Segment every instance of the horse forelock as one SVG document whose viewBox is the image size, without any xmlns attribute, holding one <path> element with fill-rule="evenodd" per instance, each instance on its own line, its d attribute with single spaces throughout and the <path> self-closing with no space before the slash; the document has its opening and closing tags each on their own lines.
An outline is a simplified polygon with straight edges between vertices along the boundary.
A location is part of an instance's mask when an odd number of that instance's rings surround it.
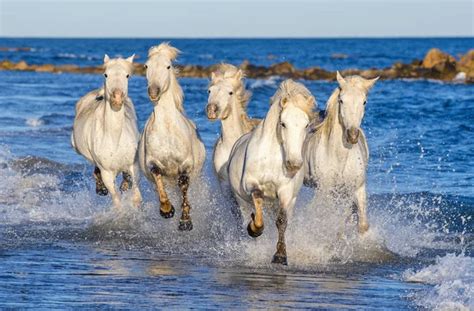
<svg viewBox="0 0 474 311">
<path fill-rule="evenodd" d="M 163 55 L 167 57 L 172 60 L 176 59 L 180 52 L 180 50 L 170 45 L 169 42 L 164 42 L 156 46 L 151 47 L 148 52 L 148 58 L 149 58 L 156 55 Z"/>
<path fill-rule="evenodd" d="M 315 117 L 314 109 L 316 106 L 316 100 L 309 90 L 302 84 L 289 79 L 281 83 L 279 88 L 273 97 L 271 103 L 278 103 L 283 100 L 287 100 L 297 107 L 305 112 L 311 120 Z"/>
<path fill-rule="evenodd" d="M 125 59 L 121 58 L 113 58 L 115 59 L 111 59 L 106 63 L 103 66 L 104 69 L 110 68 L 116 66 L 120 66 L 124 68 L 129 72 L 133 72 L 133 64 Z"/>
</svg>

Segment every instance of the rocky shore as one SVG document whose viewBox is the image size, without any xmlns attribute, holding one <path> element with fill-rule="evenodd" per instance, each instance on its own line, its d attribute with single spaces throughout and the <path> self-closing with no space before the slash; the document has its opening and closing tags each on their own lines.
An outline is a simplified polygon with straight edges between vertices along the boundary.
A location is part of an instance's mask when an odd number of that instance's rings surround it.
<svg viewBox="0 0 474 311">
<path fill-rule="evenodd" d="M 469 83 L 474 83 L 474 49 L 470 50 L 458 60 L 454 57 L 435 48 L 429 51 L 423 60 L 413 60 L 410 64 L 396 63 L 390 67 L 380 69 L 374 68 L 362 70 L 363 69 L 346 69 L 340 71 L 344 75 L 358 74 L 364 77 L 369 78 L 379 76 L 383 79 L 399 79 L 403 78 L 420 79 L 432 79 L 446 81 L 455 81 Z M 295 68 L 291 63 L 287 62 L 278 63 L 267 67 L 254 65 L 245 60 L 240 66 L 249 78 L 266 78 L 272 76 L 279 76 L 297 79 L 318 80 L 335 80 L 335 72 L 328 71 L 319 67 L 313 67 L 302 69 Z M 100 74 L 103 70 L 101 66 L 93 67 L 80 67 L 76 65 L 54 65 L 50 64 L 38 65 L 31 65 L 23 61 L 16 63 L 6 60 L 0 62 L 0 70 L 28 71 L 60 73 L 66 72 L 73 73 L 89 73 Z M 212 71 L 216 70 L 217 64 L 212 66 L 190 65 L 178 65 L 179 72 L 181 77 L 187 77 L 208 78 Z M 135 74 L 144 75 L 145 70 L 143 64 L 135 63 Z"/>
</svg>

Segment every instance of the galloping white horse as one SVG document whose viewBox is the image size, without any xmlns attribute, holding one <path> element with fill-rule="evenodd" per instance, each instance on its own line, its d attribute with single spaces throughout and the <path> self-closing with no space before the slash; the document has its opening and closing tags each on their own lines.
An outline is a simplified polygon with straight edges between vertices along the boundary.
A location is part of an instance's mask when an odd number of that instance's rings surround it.
<svg viewBox="0 0 474 311">
<path fill-rule="evenodd" d="M 379 77 L 367 80 L 359 76 L 342 77 L 337 71 L 337 79 L 339 86 L 329 98 L 326 109 L 326 118 L 314 130 L 312 134 L 308 135 L 305 145 L 305 184 L 316 187 L 320 193 L 348 196 L 354 203 L 353 213 L 358 219 L 358 229 L 360 233 L 365 233 L 368 229 L 366 205 L 366 171 L 369 155 L 367 143 L 364 133 L 360 127 L 363 118 L 368 92 Z"/>
<path fill-rule="evenodd" d="M 142 200 L 138 185 L 139 174 L 137 156 L 137 150 L 139 137 L 134 106 L 128 95 L 128 80 L 132 73 L 133 67 L 132 63 L 134 56 L 125 59 L 119 58 L 111 59 L 105 54 L 104 61 L 105 70 L 104 74 L 105 80 L 103 88 L 90 92 L 79 100 L 76 106 L 76 112 L 71 139 L 71 143 L 75 150 L 95 166 L 94 176 L 96 181 L 96 192 L 100 195 L 106 195 L 110 192 L 115 207 L 120 207 L 120 198 L 115 186 L 115 180 L 117 175 L 122 172 L 123 178 L 120 190 L 124 191 L 132 188 L 134 205 L 138 206 Z"/>
<path fill-rule="evenodd" d="M 244 220 L 250 220 L 247 229 L 250 236 L 257 237 L 262 234 L 264 229 L 263 214 L 264 199 L 269 199 L 271 203 L 279 202 L 276 204 L 278 237 L 277 250 L 273 257 L 272 263 L 287 264 L 285 236 L 288 214 L 290 215 L 295 204 L 297 195 L 303 183 L 304 172 L 301 168 L 303 164 L 303 143 L 306 137 L 307 128 L 314 116 L 313 109 L 315 105 L 315 99 L 303 85 L 287 79 L 281 85 L 271 100 L 271 106 L 264 120 L 251 132 L 243 136 L 236 142 L 229 158 L 228 171 L 231 188 L 239 204 Z"/>
<path fill-rule="evenodd" d="M 214 147 L 213 158 L 214 167 L 221 183 L 227 183 L 227 162 L 234 143 L 243 135 L 249 132 L 257 125 L 260 120 L 250 119 L 246 112 L 246 107 L 251 95 L 245 88 L 243 72 L 235 66 L 228 64 L 221 64 L 216 71 L 212 73 L 210 86 L 208 91 L 209 95 L 206 109 L 209 120 L 221 119 L 221 134 Z"/>
<path fill-rule="evenodd" d="M 164 186 L 164 181 L 177 183 L 182 192 L 182 213 L 178 229 L 183 230 L 192 230 L 192 224 L 190 213 L 190 207 L 187 196 L 190 177 L 194 177 L 201 171 L 205 158 L 205 149 L 197 134 L 196 127 L 185 115 L 183 107 L 183 92 L 177 80 L 172 63 L 178 55 L 179 51 L 167 43 L 163 43 L 157 46 L 150 48 L 146 65 L 146 75 L 148 82 L 148 95 L 154 106 L 153 111 L 146 124 L 141 137 L 139 149 L 140 167 L 145 175 L 155 186 L 160 202 L 160 213 L 163 218 L 170 218 L 174 216 L 174 207 L 170 202 Z"/>
</svg>

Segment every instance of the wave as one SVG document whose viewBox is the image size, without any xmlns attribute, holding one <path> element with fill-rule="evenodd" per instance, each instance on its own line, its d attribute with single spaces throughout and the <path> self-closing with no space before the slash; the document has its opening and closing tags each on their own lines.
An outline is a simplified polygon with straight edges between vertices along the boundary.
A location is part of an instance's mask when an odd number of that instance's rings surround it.
<svg viewBox="0 0 474 311">
<path fill-rule="evenodd" d="M 276 89 L 278 83 L 280 79 L 280 78 L 276 76 L 272 76 L 266 79 L 262 79 L 254 80 L 250 83 L 249 88 L 253 90 L 261 88 L 269 88 Z"/>
<path fill-rule="evenodd" d="M 435 263 L 417 271 L 410 269 L 406 270 L 403 274 L 403 279 L 408 282 L 417 282 L 431 285 L 430 288 L 415 293 L 413 297 L 416 303 L 425 308 L 436 310 L 474 310 L 474 258 L 466 256 L 462 254 L 458 255 L 451 253 L 441 257 L 437 257 Z"/>
</svg>

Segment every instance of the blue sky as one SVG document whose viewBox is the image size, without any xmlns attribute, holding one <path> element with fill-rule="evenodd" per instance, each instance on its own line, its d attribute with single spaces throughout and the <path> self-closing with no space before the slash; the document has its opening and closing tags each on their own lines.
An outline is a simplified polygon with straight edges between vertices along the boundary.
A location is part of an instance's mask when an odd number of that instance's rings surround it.
<svg viewBox="0 0 474 311">
<path fill-rule="evenodd" d="M 99 0 L 95 1 L 61 0 L 0 0 L 0 36 L 13 37 L 363 37 L 474 36 L 473 23 L 473 0 L 390 0 L 386 1 L 368 0 L 288 0 L 284 1 L 260 0 L 214 0 L 210 1 L 188 0 L 147 0 L 127 1 Z"/>
</svg>

